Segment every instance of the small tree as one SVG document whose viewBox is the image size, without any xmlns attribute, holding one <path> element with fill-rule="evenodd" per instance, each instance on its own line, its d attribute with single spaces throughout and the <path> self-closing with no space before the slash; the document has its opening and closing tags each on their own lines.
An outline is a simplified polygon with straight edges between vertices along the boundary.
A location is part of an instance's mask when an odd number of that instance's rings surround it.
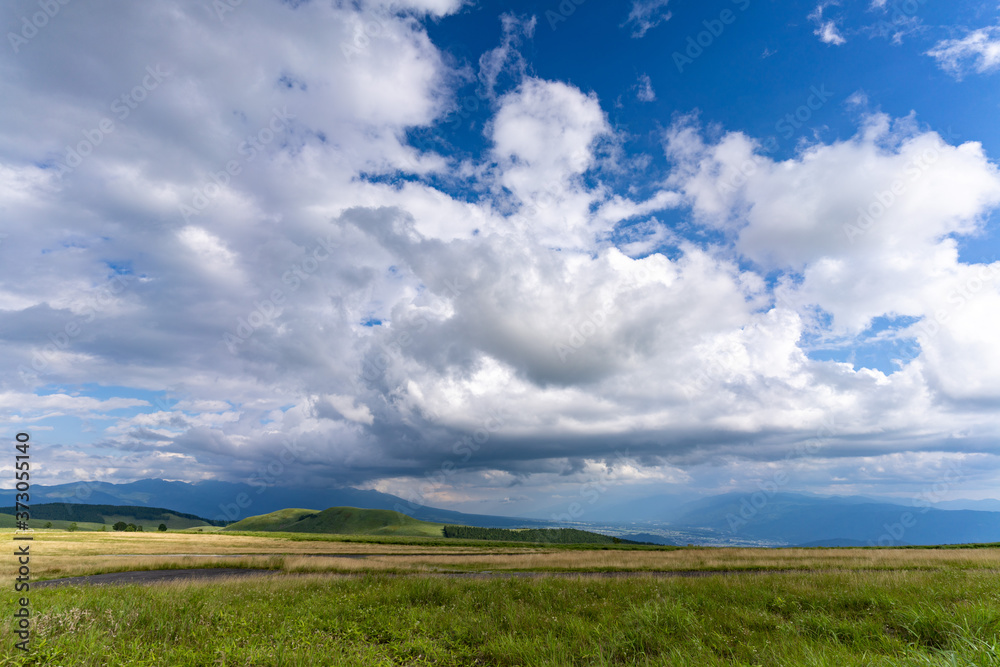
<svg viewBox="0 0 1000 667">
<path fill-rule="evenodd" d="M 166 532 L 167 528 L 166 524 L 162 523 L 158 525 L 158 531 L 162 532 Z"/>
<path fill-rule="evenodd" d="M 136 529 L 139 532 L 143 532 L 143 527 L 141 524 L 137 526 Z"/>
<path fill-rule="evenodd" d="M 76 522 L 72 522 L 68 528 L 68 531 L 72 532 L 77 530 L 79 528 L 78 527 Z"/>
<path fill-rule="evenodd" d="M 52 528 L 53 525 L 51 521 L 47 521 L 44 526 L 46 528 Z"/>
<path fill-rule="evenodd" d="M 137 531 L 137 527 L 136 525 L 132 523 L 128 523 L 125 529 L 126 532 L 135 532 Z"/>
<path fill-rule="evenodd" d="M 127 525 L 124 521 L 120 521 L 113 524 L 113 531 L 124 531 L 127 529 Z"/>
<path fill-rule="evenodd" d="M 107 528 L 107 525 L 102 525 L 102 532 L 106 532 Z"/>
</svg>

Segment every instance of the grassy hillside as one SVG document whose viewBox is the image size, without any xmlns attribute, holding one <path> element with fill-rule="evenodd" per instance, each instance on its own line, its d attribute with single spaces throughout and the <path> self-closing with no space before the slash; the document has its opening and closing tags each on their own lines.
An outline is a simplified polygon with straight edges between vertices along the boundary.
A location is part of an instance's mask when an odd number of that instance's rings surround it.
<svg viewBox="0 0 1000 667">
<path fill-rule="evenodd" d="M 160 523 L 165 523 L 170 530 L 175 530 L 196 527 L 206 527 L 219 523 L 193 515 L 177 512 L 168 509 L 151 507 L 55 503 L 30 505 L 30 516 L 29 527 L 36 529 L 44 527 L 50 521 L 53 528 L 67 529 L 71 523 L 76 523 L 79 530 L 101 530 L 102 526 L 107 525 L 110 531 L 113 524 L 119 521 L 143 526 L 143 531 L 156 530 Z M 15 507 L 5 507 L 0 509 L 0 528 L 15 527 Z"/>
<path fill-rule="evenodd" d="M 519 529 L 485 528 L 449 525 L 444 527 L 444 536 L 450 538 L 487 540 L 513 542 L 529 542 L 557 544 L 639 544 L 636 542 L 577 529 Z"/>
<path fill-rule="evenodd" d="M 49 528 L 61 530 L 68 530 L 72 523 L 77 523 L 77 530 L 86 531 L 101 531 L 104 524 L 93 522 L 76 522 L 55 520 L 51 521 L 43 519 L 31 519 L 28 523 L 30 529 L 40 529 L 45 528 L 48 523 L 52 524 Z M 11 529 L 16 528 L 16 518 L 12 515 L 0 513 L 0 529 Z M 106 530 L 111 530 L 110 526 Z"/>
<path fill-rule="evenodd" d="M 342 534 L 441 537 L 443 533 L 443 525 L 425 522 L 391 510 L 377 510 L 348 507 L 334 507 L 321 511 L 295 508 L 276 511 L 268 514 L 250 517 L 230 525 L 224 530 L 235 531 L 265 531 Z"/>
<path fill-rule="evenodd" d="M 296 507 L 251 517 L 229 525 L 223 530 L 247 532 L 277 532 L 314 533 L 367 536 L 442 537 L 465 540 L 485 540 L 499 542 L 523 542 L 557 544 L 639 544 L 635 542 L 575 529 L 519 529 L 485 528 L 440 524 L 421 521 L 401 513 L 389 510 L 362 509 L 350 507 L 335 507 L 320 511 Z"/>
</svg>

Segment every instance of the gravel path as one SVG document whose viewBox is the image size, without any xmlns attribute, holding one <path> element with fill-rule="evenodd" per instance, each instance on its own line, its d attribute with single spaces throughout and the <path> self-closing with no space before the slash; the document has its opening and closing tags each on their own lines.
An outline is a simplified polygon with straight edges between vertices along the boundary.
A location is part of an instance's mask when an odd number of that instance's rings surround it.
<svg viewBox="0 0 1000 667">
<path fill-rule="evenodd" d="M 36 582 L 31 583 L 31 588 L 46 588 L 79 585 L 97 585 L 142 583 L 147 584 L 187 580 L 197 580 L 214 579 L 228 577 L 238 577 L 257 576 L 277 572 L 273 570 L 234 568 L 194 568 L 186 569 L 131 571 L 55 579 Z"/>
</svg>

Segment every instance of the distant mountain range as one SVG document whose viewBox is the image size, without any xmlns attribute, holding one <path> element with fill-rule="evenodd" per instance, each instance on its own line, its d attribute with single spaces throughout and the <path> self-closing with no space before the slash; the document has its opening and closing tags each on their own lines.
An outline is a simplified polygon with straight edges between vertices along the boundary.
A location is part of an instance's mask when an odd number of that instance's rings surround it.
<svg viewBox="0 0 1000 667">
<path fill-rule="evenodd" d="M 695 499 L 679 494 L 664 494 L 616 504 L 587 506 L 572 526 L 589 529 L 617 523 L 621 528 L 613 531 L 623 538 L 672 544 L 747 544 L 823 546 L 886 546 L 1000 542 L 1000 501 L 951 501 L 926 508 L 863 496 L 822 496 L 758 491 L 726 494 Z M 562 526 L 570 525 L 541 511 L 528 518 L 469 514 L 425 506 L 413 506 L 396 496 L 375 491 L 332 487 L 319 489 L 272 487 L 217 481 L 191 483 L 149 479 L 125 484 L 94 482 L 31 487 L 31 504 L 59 502 L 158 507 L 220 521 L 234 521 L 289 508 L 351 507 L 399 511 L 422 521 L 492 528 Z"/>
<path fill-rule="evenodd" d="M 679 520 L 700 503 L 716 498 L 722 501 L 731 497 L 739 498 L 753 496 L 754 490 L 692 499 L 691 494 L 658 494 L 622 502 L 598 503 L 592 506 L 584 505 L 580 520 L 590 522 L 617 522 L 622 520 L 645 522 L 673 522 Z M 823 496 L 808 494 L 782 494 L 777 495 L 805 499 L 811 499 L 836 504 L 878 504 L 900 506 L 912 508 L 912 501 L 908 499 L 897 499 L 885 497 L 855 496 Z M 964 499 L 930 503 L 931 508 L 941 510 L 968 510 L 1000 512 L 1000 500 L 993 499 L 975 500 Z M 526 517 L 542 519 L 558 516 L 559 511 L 565 511 L 564 506 L 556 506 L 549 511 L 543 510 L 525 513 Z"/>
<path fill-rule="evenodd" d="M 942 501 L 931 505 L 934 509 L 952 510 L 964 509 L 968 510 L 1000 512 L 1000 500 L 994 499 L 984 499 L 980 500 L 962 500 Z"/>
<path fill-rule="evenodd" d="M 678 531 L 709 531 L 717 535 L 789 545 L 818 546 L 886 546 L 1000 542 L 1000 511 L 951 510 L 895 504 L 861 496 L 827 497 L 788 493 L 747 492 L 718 495 L 673 505 L 661 497 L 659 506 L 654 500 L 636 501 L 643 511 L 635 506 L 634 521 L 659 521 Z"/>
<path fill-rule="evenodd" d="M 469 514 L 420 505 L 414 506 L 402 498 L 372 490 L 332 487 L 319 489 L 274 487 L 264 488 L 247 484 L 218 481 L 185 482 L 147 479 L 129 483 L 81 482 L 49 486 L 31 485 L 31 504 L 64 502 L 65 503 L 159 507 L 218 521 L 235 521 L 288 508 L 305 507 L 323 508 L 343 506 L 394 510 L 424 521 L 484 527 L 535 527 L 552 523 L 529 519 Z M 14 491 L 7 490 L 12 505 Z"/>
</svg>

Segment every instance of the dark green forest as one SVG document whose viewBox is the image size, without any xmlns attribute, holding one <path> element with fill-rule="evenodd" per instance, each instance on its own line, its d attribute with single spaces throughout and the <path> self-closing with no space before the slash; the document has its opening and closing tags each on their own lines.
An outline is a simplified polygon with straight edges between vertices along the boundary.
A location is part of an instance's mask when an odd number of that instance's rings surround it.
<svg viewBox="0 0 1000 667">
<path fill-rule="evenodd" d="M 142 521 L 163 521 L 170 515 L 197 521 L 203 521 L 210 525 L 224 526 L 229 522 L 211 520 L 194 515 L 161 508 L 137 506 L 125 506 L 67 503 L 30 504 L 31 518 L 42 520 L 105 523 L 104 516 L 130 516 Z M 0 507 L 0 514 L 16 514 L 15 507 Z"/>
<path fill-rule="evenodd" d="M 559 544 L 639 544 L 631 541 L 581 530 L 568 528 L 550 529 L 518 529 L 488 528 L 452 525 L 445 525 L 444 530 L 444 537 L 449 538 L 502 541 L 531 542 Z"/>
</svg>

